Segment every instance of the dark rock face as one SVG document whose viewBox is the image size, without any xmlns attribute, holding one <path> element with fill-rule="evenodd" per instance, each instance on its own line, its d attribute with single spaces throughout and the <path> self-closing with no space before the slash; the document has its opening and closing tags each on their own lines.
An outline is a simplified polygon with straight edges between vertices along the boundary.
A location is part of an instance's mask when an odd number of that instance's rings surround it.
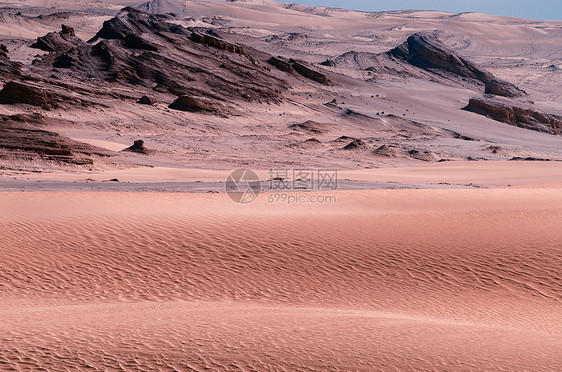
<svg viewBox="0 0 562 372">
<path fill-rule="evenodd" d="M 62 25 L 62 30 L 58 32 L 52 32 L 42 37 L 38 37 L 35 43 L 30 46 L 34 48 L 40 49 L 44 51 L 51 52 L 65 52 L 75 47 L 85 45 L 83 41 L 75 36 L 74 29 L 64 25 Z"/>
<path fill-rule="evenodd" d="M 149 150 L 145 148 L 143 140 L 135 140 L 132 146 L 129 147 L 121 151 L 124 151 L 133 152 L 143 154 L 148 154 L 149 152 Z"/>
<path fill-rule="evenodd" d="M 303 62 L 292 59 L 287 61 L 282 57 L 271 57 L 267 62 L 271 65 L 282 71 L 291 73 L 291 72 L 295 71 L 302 76 L 306 78 L 325 85 L 331 85 L 332 83 L 326 75 L 310 67 Z"/>
<path fill-rule="evenodd" d="M 279 102 L 280 96 L 288 84 L 259 63 L 265 63 L 270 56 L 228 41 L 211 30 L 198 29 L 192 32 L 180 26 L 168 22 L 170 15 L 153 15 L 131 8 L 125 8 L 113 19 L 108 20 L 92 40 L 91 45 L 63 32 L 51 33 L 39 39 L 37 44 L 52 52 L 33 62 L 39 74 L 63 74 L 59 69 L 64 68 L 64 80 L 69 76 L 81 81 L 85 77 L 119 84 L 134 85 L 148 95 L 148 89 L 177 96 L 201 97 L 200 102 L 207 100 L 214 102 L 213 107 L 223 106 L 219 103 L 240 100 L 273 103 Z M 218 111 L 207 107 L 202 108 L 196 104 L 178 105 L 178 107 L 188 107 L 189 111 Z"/>
<path fill-rule="evenodd" d="M 75 65 L 78 61 L 76 58 L 69 54 L 65 53 L 60 55 L 56 57 L 53 63 L 53 67 L 60 68 L 70 68 Z"/>
<path fill-rule="evenodd" d="M 287 72 L 291 72 L 294 70 L 293 69 L 290 63 L 282 59 L 282 57 L 271 57 L 268 61 L 268 63 L 280 70 L 283 71 Z"/>
<path fill-rule="evenodd" d="M 527 94 L 512 84 L 507 82 L 500 79 L 494 78 L 485 82 L 485 94 L 491 94 L 499 96 L 510 97 L 517 97 L 523 94 Z"/>
<path fill-rule="evenodd" d="M 145 50 L 154 52 L 158 52 L 158 48 L 153 44 L 145 40 L 140 36 L 132 34 L 129 34 L 123 38 L 124 41 L 123 46 L 126 48 L 132 49 Z"/>
<path fill-rule="evenodd" d="M 144 95 L 146 96 L 142 96 L 137 102 L 137 103 L 145 105 L 153 105 L 157 103 L 155 99 L 151 97 Z"/>
<path fill-rule="evenodd" d="M 27 104 L 35 106 L 39 106 L 48 109 L 58 107 L 58 103 L 59 97 L 51 93 L 36 86 L 29 85 L 14 81 L 10 81 L 4 85 L 4 87 L 0 92 L 0 104 Z"/>
<path fill-rule="evenodd" d="M 212 35 L 208 33 L 193 32 L 190 37 L 193 42 L 200 43 L 210 46 L 214 47 L 221 50 L 233 53 L 241 54 L 245 54 L 244 49 L 240 46 L 236 44 L 227 41 L 221 38 L 216 35 Z"/>
<path fill-rule="evenodd" d="M 186 95 L 182 95 L 176 99 L 173 103 L 169 105 L 169 108 L 181 111 L 194 112 L 202 112 L 217 113 L 222 111 L 222 108 L 220 104 L 209 99 L 202 97 L 195 97 Z"/>
<path fill-rule="evenodd" d="M 0 158 L 22 159 L 30 161 L 39 159 L 43 160 L 76 165 L 86 165 L 93 164 L 93 155 L 105 157 L 110 156 L 110 153 L 98 148 L 83 143 L 77 142 L 53 132 L 36 128 L 36 125 L 43 125 L 43 118 L 39 115 L 22 115 L 0 116 Z"/>
<path fill-rule="evenodd" d="M 67 89 L 56 86 L 44 85 L 39 85 L 35 83 L 23 83 L 15 81 L 11 81 L 6 83 L 0 93 L 0 104 L 24 104 L 41 107 L 46 110 L 56 109 L 68 105 L 73 105 L 90 106 L 94 102 L 84 100 L 67 95 Z"/>
<path fill-rule="evenodd" d="M 436 159 L 433 153 L 427 150 L 423 151 L 415 149 L 412 149 L 407 151 L 407 155 L 412 158 L 415 159 L 423 161 L 432 162 L 436 160 Z"/>
<path fill-rule="evenodd" d="M 439 70 L 446 73 L 451 73 L 458 76 L 479 81 L 485 85 L 485 89 L 487 93 L 509 97 L 521 96 L 524 92 L 512 84 L 495 78 L 491 73 L 458 55 L 444 46 L 432 35 L 416 33 L 409 37 L 405 43 L 389 51 L 388 54 L 393 57 L 404 61 L 417 67 L 429 70 Z"/>
<path fill-rule="evenodd" d="M 323 133 L 327 131 L 327 125 L 323 124 L 310 120 L 307 121 L 302 123 L 298 123 L 290 125 L 289 128 L 294 130 L 299 131 L 307 132 L 317 134 Z"/>
<path fill-rule="evenodd" d="M 360 139 L 355 139 L 344 147 L 343 149 L 346 150 L 350 150 L 363 149 L 367 147 L 367 145 Z"/>
<path fill-rule="evenodd" d="M 10 61 L 8 48 L 4 45 L 0 43 L 0 80 L 6 76 L 10 77 L 11 76 L 16 76 L 21 74 L 21 69 L 22 65 L 18 62 Z"/>
<path fill-rule="evenodd" d="M 320 65 L 330 67 L 335 67 L 337 64 L 333 61 L 329 59 L 328 59 L 325 61 L 320 63 Z"/>
<path fill-rule="evenodd" d="M 347 136 L 341 136 L 334 140 L 334 142 L 336 142 L 351 141 L 355 141 L 359 139 Z"/>
<path fill-rule="evenodd" d="M 331 85 L 331 81 L 327 77 L 326 75 L 315 70 L 305 65 L 304 63 L 292 60 L 290 60 L 290 64 L 291 63 L 294 70 L 304 77 L 322 84 L 327 85 Z"/>
<path fill-rule="evenodd" d="M 2 44 L 0 44 L 0 59 L 8 59 L 8 50 L 6 46 Z"/>
<path fill-rule="evenodd" d="M 394 146 L 390 145 L 381 145 L 381 146 L 374 150 L 373 149 L 373 154 L 379 156 L 383 157 L 396 158 L 403 157 L 402 151 Z"/>
<path fill-rule="evenodd" d="M 323 143 L 319 140 L 315 138 L 311 138 L 306 140 L 303 142 L 310 144 L 319 144 Z"/>
<path fill-rule="evenodd" d="M 543 113 L 535 109 L 530 106 L 526 107 L 516 106 L 510 103 L 488 98 L 481 99 L 477 98 L 469 99 L 468 105 L 462 109 L 487 116 L 497 121 L 503 122 L 511 125 L 524 128 L 556 135 L 562 135 L 562 117 L 554 115 Z"/>
<path fill-rule="evenodd" d="M 102 29 L 88 42 L 94 42 L 100 39 L 124 39 L 128 34 L 138 35 L 145 33 L 160 33 L 165 32 L 181 34 L 188 34 L 189 32 L 180 26 L 164 22 L 171 18 L 166 15 L 150 15 L 132 7 L 125 7 L 118 16 L 104 22 Z"/>
<path fill-rule="evenodd" d="M 75 30 L 71 27 L 67 26 L 63 24 L 61 27 L 62 28 L 61 32 L 63 35 L 67 35 L 73 37 L 75 37 Z"/>
</svg>

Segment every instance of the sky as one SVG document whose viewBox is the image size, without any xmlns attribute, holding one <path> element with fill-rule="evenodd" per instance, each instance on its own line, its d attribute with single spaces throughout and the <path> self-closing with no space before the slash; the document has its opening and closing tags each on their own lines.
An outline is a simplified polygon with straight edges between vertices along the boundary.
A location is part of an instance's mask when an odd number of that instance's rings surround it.
<svg viewBox="0 0 562 372">
<path fill-rule="evenodd" d="M 394 10 L 414 9 L 433 10 L 438 10 L 454 12 L 479 12 L 491 14 L 533 19 L 546 20 L 562 20 L 562 0 L 346 0 L 342 1 L 334 0 L 276 0 L 288 3 L 296 3 L 306 5 L 324 6 L 371 11 Z"/>
</svg>

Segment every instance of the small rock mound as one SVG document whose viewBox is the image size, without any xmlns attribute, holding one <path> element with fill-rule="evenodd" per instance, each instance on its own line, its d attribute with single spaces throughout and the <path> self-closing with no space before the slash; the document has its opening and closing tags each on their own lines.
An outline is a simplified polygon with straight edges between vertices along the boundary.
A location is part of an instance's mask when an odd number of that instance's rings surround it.
<svg viewBox="0 0 562 372">
<path fill-rule="evenodd" d="M 289 128 L 297 131 L 301 131 L 313 133 L 317 134 L 324 133 L 327 129 L 325 124 L 323 124 L 310 120 L 307 121 L 302 123 L 298 123 L 290 125 Z"/>
<path fill-rule="evenodd" d="M 155 105 L 157 102 L 154 98 L 144 95 L 137 101 L 138 104 L 149 105 Z"/>
<path fill-rule="evenodd" d="M 404 156 L 402 152 L 397 148 L 395 146 L 389 145 L 383 145 L 372 151 L 374 152 L 372 154 L 383 157 L 396 158 L 402 157 Z"/>
<path fill-rule="evenodd" d="M 321 141 L 315 138 L 310 138 L 301 142 L 289 144 L 287 147 L 293 148 L 306 149 L 315 149 L 323 147 L 323 145 Z"/>
<path fill-rule="evenodd" d="M 149 153 L 149 151 L 144 145 L 144 141 L 142 140 L 135 140 L 133 145 L 121 151 L 136 152 L 134 153 L 147 154 Z"/>
<path fill-rule="evenodd" d="M 61 34 L 66 35 L 73 37 L 75 37 L 75 30 L 71 27 L 67 26 L 63 24 L 61 25 L 62 31 L 61 29 Z"/>
<path fill-rule="evenodd" d="M 436 159 L 435 155 L 431 152 L 427 150 L 422 150 L 412 149 L 407 151 L 407 155 L 412 158 L 415 159 L 423 161 L 431 162 L 436 161 Z"/>
<path fill-rule="evenodd" d="M 358 140 L 356 138 L 348 136 L 341 136 L 334 140 L 334 142 L 346 142 Z"/>
<path fill-rule="evenodd" d="M 488 151 L 492 153 L 492 154 L 501 155 L 499 154 L 504 155 L 505 153 L 505 151 L 499 146 L 491 145 L 493 146 L 489 146 L 483 149 L 486 151 Z"/>
<path fill-rule="evenodd" d="M 354 140 L 342 148 L 345 150 L 354 150 L 363 149 L 367 148 L 367 145 L 360 139 L 356 139 Z"/>
<path fill-rule="evenodd" d="M 208 98 L 202 97 L 197 97 L 186 95 L 182 95 L 176 99 L 173 103 L 169 105 L 169 108 L 181 111 L 194 112 L 205 112 L 216 113 L 222 111 L 222 105 Z"/>
<path fill-rule="evenodd" d="M 305 143 L 316 144 L 320 144 L 323 143 L 319 140 L 315 138 L 310 138 L 305 141 Z"/>
</svg>

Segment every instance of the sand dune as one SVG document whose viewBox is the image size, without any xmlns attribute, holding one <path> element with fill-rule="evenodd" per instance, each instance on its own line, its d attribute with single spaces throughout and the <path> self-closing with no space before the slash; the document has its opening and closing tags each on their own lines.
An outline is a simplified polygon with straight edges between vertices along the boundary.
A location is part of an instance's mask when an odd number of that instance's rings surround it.
<svg viewBox="0 0 562 372">
<path fill-rule="evenodd" d="M 451 190 L 403 190 L 340 192 L 326 195 L 337 198 L 326 204 L 270 204 L 265 197 L 246 207 L 238 206 L 222 195 L 86 193 L 0 193 L 1 320 L 3 350 L 0 354 L 2 368 L 106 367 L 130 369 L 295 370 L 386 370 L 390 369 L 485 370 L 554 370 L 560 365 L 562 230 L 558 229 L 562 213 L 562 195 L 558 189 Z"/>
</svg>

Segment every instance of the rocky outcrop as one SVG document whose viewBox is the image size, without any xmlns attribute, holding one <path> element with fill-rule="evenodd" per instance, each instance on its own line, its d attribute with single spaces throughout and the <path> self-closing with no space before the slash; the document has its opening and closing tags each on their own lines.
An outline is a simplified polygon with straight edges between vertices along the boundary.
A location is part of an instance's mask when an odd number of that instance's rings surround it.
<svg viewBox="0 0 562 372">
<path fill-rule="evenodd" d="M 158 47 L 152 43 L 146 40 L 138 35 L 130 34 L 125 36 L 123 40 L 123 45 L 125 48 L 132 49 L 144 50 L 148 51 L 157 52 L 158 51 Z"/>
<path fill-rule="evenodd" d="M 36 125 L 44 125 L 45 118 L 39 115 L 23 115 L 18 115 L 6 116 L 0 115 L 0 159 L 5 158 L 11 160 L 17 159 L 19 160 L 34 161 L 38 160 L 77 165 L 86 165 L 93 164 L 94 160 L 94 156 L 106 157 L 111 155 L 110 152 L 80 142 L 74 141 L 57 133 L 37 128 Z"/>
<path fill-rule="evenodd" d="M 293 69 L 291 65 L 288 61 L 286 61 L 281 57 L 271 57 L 268 61 L 269 64 L 273 66 L 282 71 L 288 72 L 292 72 L 294 70 Z"/>
<path fill-rule="evenodd" d="M 221 38 L 216 35 L 212 35 L 208 33 L 193 32 L 190 37 L 193 42 L 200 43 L 210 46 L 214 47 L 221 50 L 233 53 L 241 54 L 245 54 L 244 49 L 240 46 L 236 44 L 227 41 Z"/>
<path fill-rule="evenodd" d="M 74 28 L 71 27 L 63 24 L 61 26 L 62 29 L 61 32 L 63 35 L 67 35 L 72 37 L 76 37 Z"/>
<path fill-rule="evenodd" d="M 316 134 L 320 134 L 325 132 L 329 130 L 326 124 L 323 124 L 310 120 L 307 121 L 302 123 L 296 123 L 289 126 L 290 129 L 297 131 L 307 132 Z"/>
<path fill-rule="evenodd" d="M 69 69 L 80 65 L 88 58 L 83 52 L 87 50 L 88 45 L 75 35 L 74 29 L 63 24 L 61 27 L 61 31 L 48 33 L 47 35 L 37 38 L 36 42 L 29 47 L 49 52 L 51 53 L 43 58 L 32 61 L 34 65 L 46 64 L 56 68 Z"/>
<path fill-rule="evenodd" d="M 437 159 L 433 153 L 431 151 L 427 150 L 426 150 L 411 149 L 406 151 L 407 156 L 408 156 L 414 159 L 423 161 L 432 162 L 436 161 Z"/>
<path fill-rule="evenodd" d="M 131 7 L 127 7 L 122 10 L 118 16 L 104 22 L 102 27 L 94 37 L 89 41 L 90 43 L 98 41 L 100 39 L 123 39 L 129 34 L 138 35 L 145 33 L 151 34 L 167 32 L 186 35 L 190 32 L 178 25 L 167 22 L 172 17 L 169 15 L 150 15 L 137 9 Z"/>
<path fill-rule="evenodd" d="M 8 49 L 4 44 L 0 44 L 0 79 L 7 77 L 19 75 L 21 74 L 21 69 L 22 65 L 20 63 L 9 60 L 9 53 Z"/>
<path fill-rule="evenodd" d="M 0 93 L 0 104 L 26 104 L 34 106 L 39 106 L 48 109 L 57 108 L 60 97 L 46 90 L 34 85 L 30 85 L 14 81 L 6 83 Z"/>
<path fill-rule="evenodd" d="M 326 75 L 315 70 L 309 67 L 302 62 L 296 61 L 291 59 L 289 62 L 294 70 L 304 77 L 322 84 L 327 85 L 331 85 L 331 82 Z"/>
<path fill-rule="evenodd" d="M 135 140 L 132 146 L 129 147 L 121 151 L 132 152 L 142 154 L 149 154 L 149 150 L 144 146 L 144 141 L 142 140 Z"/>
<path fill-rule="evenodd" d="M 75 36 L 75 33 L 73 28 L 63 25 L 61 25 L 62 30 L 58 32 L 51 32 L 44 36 L 38 37 L 35 43 L 30 46 L 30 47 L 38 49 L 49 52 L 65 52 L 73 48 L 81 46 L 86 44 L 82 40 Z"/>
<path fill-rule="evenodd" d="M 138 104 L 149 105 L 154 105 L 158 102 L 152 97 L 144 95 L 137 101 Z"/>
<path fill-rule="evenodd" d="M 8 50 L 6 46 L 2 44 L 0 44 L 0 59 L 8 60 Z"/>
<path fill-rule="evenodd" d="M 212 31 L 199 29 L 192 31 L 170 22 L 171 15 L 153 15 L 131 8 L 125 8 L 115 17 L 107 21 L 89 44 L 81 42 L 74 45 L 74 38 L 61 32 L 49 34 L 41 39 L 51 52 L 35 61 L 33 66 L 45 70 L 38 73 L 64 80 L 71 76 L 80 81 L 85 77 L 118 84 L 133 85 L 148 96 L 154 90 L 161 93 L 206 98 L 218 101 L 244 100 L 254 102 L 278 103 L 282 91 L 287 90 L 287 82 L 263 67 L 269 55 L 232 43 Z M 192 106 L 188 110 L 197 111 L 197 105 Z M 73 48 L 65 49 L 72 44 Z"/>
<path fill-rule="evenodd" d="M 485 81 L 485 93 L 499 96 L 510 97 L 517 97 L 527 93 L 525 91 L 521 90 L 514 85 L 501 79 L 493 78 L 491 80 Z"/>
<path fill-rule="evenodd" d="M 385 158 L 409 158 L 422 161 L 433 162 L 437 160 L 436 156 L 430 151 L 426 150 L 410 149 L 402 147 L 398 145 L 392 144 L 389 145 L 385 144 L 372 151 L 372 154 L 378 157 Z"/>
<path fill-rule="evenodd" d="M 485 85 L 485 92 L 496 95 L 508 97 L 515 97 L 523 95 L 524 92 L 511 83 L 496 78 L 489 72 L 472 62 L 465 59 L 439 42 L 435 36 L 427 34 L 417 33 L 409 37 L 405 43 L 389 51 L 388 54 L 393 57 L 405 61 L 413 66 L 432 71 L 439 71 L 448 74 L 453 74 L 463 78 L 473 79 L 478 81 Z"/>
<path fill-rule="evenodd" d="M 391 145 L 385 145 L 382 145 L 373 151 L 373 154 L 377 156 L 384 157 L 393 158 L 397 158 L 404 157 L 404 155 L 401 150 L 395 146 Z"/>
<path fill-rule="evenodd" d="M 61 107 L 74 105 L 87 106 L 94 104 L 92 101 L 80 98 L 68 92 L 69 86 L 59 86 L 48 84 L 40 84 L 36 82 L 28 82 L 8 81 L 0 92 L 0 104 L 25 104 L 40 107 L 46 110 L 56 109 Z"/>
<path fill-rule="evenodd" d="M 473 112 L 510 125 L 546 133 L 558 135 L 562 135 L 562 117 L 541 112 L 530 105 L 516 104 L 510 102 L 506 100 L 502 100 L 489 98 L 471 98 L 467 106 L 462 109 Z"/>
<path fill-rule="evenodd" d="M 367 146 L 364 141 L 363 141 L 360 139 L 356 139 L 354 140 L 342 148 L 345 150 L 354 150 L 363 149 L 367 148 Z"/>
<path fill-rule="evenodd" d="M 205 97 L 197 97 L 186 95 L 182 95 L 176 99 L 173 103 L 169 105 L 169 108 L 181 111 L 194 112 L 199 112 L 218 113 L 224 111 L 223 105 L 217 102 Z"/>
<path fill-rule="evenodd" d="M 304 62 L 291 59 L 287 61 L 282 57 L 271 57 L 267 62 L 271 65 L 282 71 L 291 73 L 291 72 L 295 71 L 302 76 L 306 78 L 325 85 L 331 85 L 332 83 L 326 75 L 314 69 L 309 66 Z"/>
</svg>

